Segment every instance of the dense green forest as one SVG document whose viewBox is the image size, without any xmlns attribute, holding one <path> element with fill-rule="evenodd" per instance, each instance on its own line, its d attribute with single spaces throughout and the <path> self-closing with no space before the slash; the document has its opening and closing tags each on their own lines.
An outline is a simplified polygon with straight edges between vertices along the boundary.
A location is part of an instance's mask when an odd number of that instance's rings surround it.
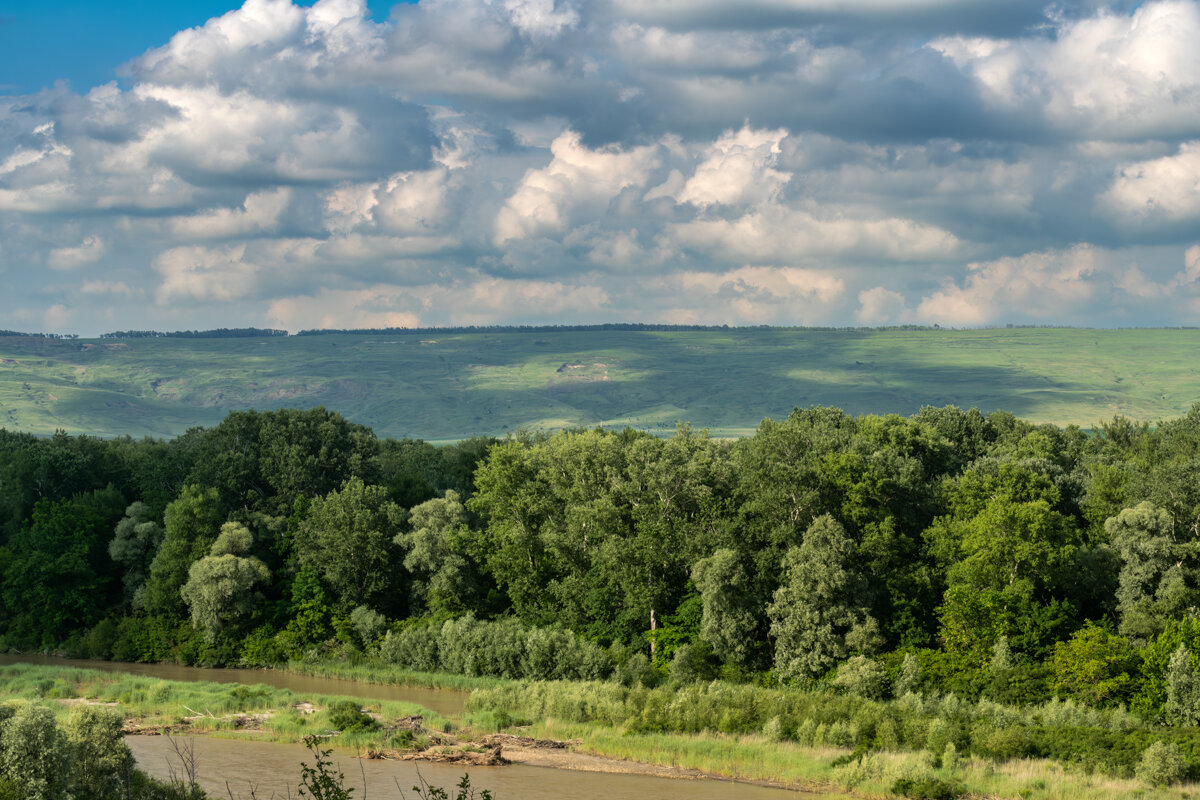
<svg viewBox="0 0 1200 800">
<path fill-rule="evenodd" d="M 800 409 L 738 441 L 717 440 L 684 427 L 667 439 L 633 431 L 578 430 L 436 447 L 414 440 L 385 440 L 327 410 L 231 413 L 221 424 L 167 441 L 0 434 L 0 618 L 6 646 L 127 660 L 260 665 L 365 652 L 413 669 L 531 678 L 606 678 L 649 685 L 666 676 L 793 684 L 908 673 L 917 688 L 1028 703 L 1056 696 L 1099 706 L 1126 704 L 1145 716 L 1200 719 L 1200 689 L 1175 691 L 1171 670 L 1193 675 L 1200 644 L 1200 405 L 1184 417 L 1152 427 L 1117 418 L 1094 433 L 1028 424 L 1010 415 L 927 407 L 911 417 L 850 416 L 831 408 Z"/>
</svg>

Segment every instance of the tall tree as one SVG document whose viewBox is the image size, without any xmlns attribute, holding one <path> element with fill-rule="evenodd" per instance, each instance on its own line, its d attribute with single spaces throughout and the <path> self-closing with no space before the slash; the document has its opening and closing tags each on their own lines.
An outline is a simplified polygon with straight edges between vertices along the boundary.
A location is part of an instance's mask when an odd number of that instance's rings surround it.
<svg viewBox="0 0 1200 800">
<path fill-rule="evenodd" d="M 351 477 L 337 490 L 313 500 L 306 516 L 299 524 L 295 536 L 294 551 L 301 565 L 315 570 L 332 590 L 336 603 L 348 613 L 354 606 L 365 605 L 374 608 L 395 608 L 400 551 L 393 542 L 406 518 L 406 512 L 390 500 L 384 487 L 365 484 L 360 478 Z"/>
<path fill-rule="evenodd" d="M 108 547 L 110 557 L 126 569 L 122 578 L 125 600 L 134 610 L 144 607 L 146 581 L 148 577 L 151 563 L 163 539 L 164 530 L 152 517 L 150 507 L 139 501 L 128 506 L 125 515 L 117 524 L 114 536 Z"/>
<path fill-rule="evenodd" d="M 189 610 L 194 627 L 202 631 L 208 641 L 214 641 L 227 626 L 235 624 L 249 613 L 259 598 L 254 593 L 254 586 L 266 583 L 270 577 L 268 569 L 258 558 L 247 555 L 253 546 L 253 535 L 244 525 L 228 521 L 222 526 L 220 534 L 211 547 L 209 555 L 196 561 L 189 569 L 187 582 L 182 586 L 180 593 Z"/>
<path fill-rule="evenodd" d="M 1148 502 L 1143 502 L 1132 508 L 1125 509 L 1105 522 L 1105 530 L 1121 561 L 1117 594 L 1121 633 L 1136 644 L 1144 645 L 1164 631 L 1167 620 L 1200 608 L 1200 588 L 1197 584 L 1200 548 L 1195 541 L 1178 541 L 1174 520 L 1167 511 Z"/>
<path fill-rule="evenodd" d="M 856 548 L 841 525 L 826 514 L 816 519 L 805 532 L 802 545 L 789 549 L 783 564 L 784 581 L 775 593 L 768 610 L 771 622 L 770 633 L 775 642 L 775 674 L 781 681 L 792 681 L 819 676 L 854 652 L 871 652 L 879 645 L 878 626 L 867 610 L 869 589 L 855 565 Z"/>
<path fill-rule="evenodd" d="M 184 487 L 180 497 L 168 505 L 164 514 L 164 534 L 162 543 L 151 564 L 144 595 L 144 607 L 149 613 L 180 617 L 186 612 L 179 590 L 187 580 L 190 566 L 208 553 L 219 532 L 222 522 L 217 489 L 189 485 Z"/>
</svg>

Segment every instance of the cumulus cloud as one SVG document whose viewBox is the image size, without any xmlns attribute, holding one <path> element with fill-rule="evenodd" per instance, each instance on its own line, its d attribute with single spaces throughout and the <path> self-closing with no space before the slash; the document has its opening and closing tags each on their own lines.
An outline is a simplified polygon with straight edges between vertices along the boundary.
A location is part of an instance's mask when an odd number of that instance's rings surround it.
<svg viewBox="0 0 1200 800">
<path fill-rule="evenodd" d="M 1200 203 L 1200 6 L 1199 0 L 906 0 L 686 0 L 428 0 L 395 6 L 386 22 L 374 22 L 362 0 L 247 0 L 243 6 L 176 35 L 123 67 L 122 79 L 77 93 L 62 85 L 26 96 L 0 98 L 0 253 L 12 315 L 79 326 L 82 333 L 132 327 L 272 324 L 297 327 L 493 322 L 651 321 L 982 325 L 1013 321 L 1138 324 L 1190 323 L 1200 292 L 1200 254 L 1194 238 Z"/>
<path fill-rule="evenodd" d="M 72 270 L 98 260 L 104 256 L 106 249 L 105 243 L 100 237 L 93 235 L 85 238 L 78 246 L 57 248 L 51 250 L 47 258 L 47 264 L 50 268 L 58 270 Z"/>
</svg>

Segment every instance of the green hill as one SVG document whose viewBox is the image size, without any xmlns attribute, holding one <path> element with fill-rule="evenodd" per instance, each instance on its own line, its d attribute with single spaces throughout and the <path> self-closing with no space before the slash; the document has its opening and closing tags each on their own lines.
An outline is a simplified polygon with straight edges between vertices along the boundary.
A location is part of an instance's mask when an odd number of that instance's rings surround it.
<svg viewBox="0 0 1200 800">
<path fill-rule="evenodd" d="M 1089 426 L 1118 414 L 1148 421 L 1180 415 L 1200 397 L 1200 329 L 831 330 L 756 328 L 717 330 L 595 330 L 546 329 L 458 333 L 432 332 L 209 339 L 155 338 L 71 340 L 0 336 L 0 427 L 24 431 L 173 436 L 192 426 L 216 424 L 230 409 L 326 406 L 387 436 L 445 440 L 531 428 L 606 425 L 670 431 L 681 420 L 725 436 L 744 434 L 766 416 L 783 417 L 795 406 L 835 405 L 853 413 L 911 413 L 924 404 L 1007 410 L 1030 420 Z"/>
</svg>

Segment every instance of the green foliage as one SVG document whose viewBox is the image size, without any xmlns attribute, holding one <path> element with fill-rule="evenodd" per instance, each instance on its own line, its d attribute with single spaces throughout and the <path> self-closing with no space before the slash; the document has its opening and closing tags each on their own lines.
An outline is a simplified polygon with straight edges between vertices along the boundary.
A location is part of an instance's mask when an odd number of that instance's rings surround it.
<svg viewBox="0 0 1200 800">
<path fill-rule="evenodd" d="M 0 727 L 0 775 L 11 783 L 25 800 L 56 800 L 69 798 L 69 780 L 72 764 L 71 746 L 58 727 L 52 712 L 44 706 L 22 703 L 12 708 L 12 712 Z"/>
<path fill-rule="evenodd" d="M 123 517 L 117 524 L 114 535 L 108 547 L 109 557 L 126 568 L 122 580 L 126 600 L 134 610 L 142 608 L 145 602 L 145 585 L 153 558 L 162 542 L 164 534 L 162 527 L 153 519 L 150 507 L 139 501 L 128 506 Z"/>
<path fill-rule="evenodd" d="M 333 750 L 320 748 L 320 739 L 310 735 L 303 738 L 304 745 L 309 748 L 314 761 L 311 766 L 306 762 L 301 762 L 301 781 L 298 787 L 299 798 L 311 798 L 311 800 L 352 800 L 352 793 L 356 790 L 345 786 L 345 776 L 333 763 L 329 758 Z"/>
<path fill-rule="evenodd" d="M 3 570 L 0 594 L 9 621 L 8 632 L 15 641 L 37 647 L 49 645 L 66 638 L 67 633 L 84 630 L 94 625 L 117 596 L 119 589 L 106 551 L 109 536 L 125 505 L 119 490 L 111 487 L 59 501 L 41 500 L 34 505 L 31 518 L 9 541 L 8 559 L 0 558 L 0 566 Z"/>
<path fill-rule="evenodd" d="M 871 699 L 881 699 L 887 694 L 888 688 L 887 674 L 883 666 L 876 661 L 860 655 L 852 657 L 839 666 L 831 684 L 841 691 Z"/>
<path fill-rule="evenodd" d="M 230 522 L 223 525 L 209 556 L 199 559 L 190 566 L 187 583 L 179 590 L 190 611 L 193 625 L 203 632 L 208 642 L 212 643 L 227 626 L 236 624 L 251 611 L 260 598 L 253 591 L 255 586 L 266 583 L 269 578 L 269 572 L 261 560 L 253 556 L 243 557 L 238 554 L 248 551 L 252 544 L 252 535 L 243 525 Z"/>
<path fill-rule="evenodd" d="M 1194 542 L 1181 542 L 1176 539 L 1174 521 L 1167 511 L 1149 502 L 1142 502 L 1105 521 L 1105 531 L 1116 549 L 1122 563 L 1117 594 L 1121 633 L 1137 644 L 1146 644 L 1164 631 L 1166 621 L 1200 605 L 1200 588 L 1196 584 L 1196 575 L 1200 565 L 1200 551 Z"/>
<path fill-rule="evenodd" d="M 370 648 L 386 633 L 387 621 L 384 616 L 366 606 L 357 606 L 351 612 L 349 620 L 354 628 L 364 648 Z"/>
<path fill-rule="evenodd" d="M 936 777 L 913 778 L 898 778 L 891 788 L 892 793 L 914 800 L 955 800 L 962 795 L 962 790 L 955 784 Z"/>
<path fill-rule="evenodd" d="M 360 478 L 351 477 L 337 490 L 313 500 L 306 517 L 300 523 L 295 535 L 295 553 L 301 565 L 316 572 L 346 612 L 360 604 L 384 609 L 391 602 L 399 558 L 393 541 L 406 517 L 405 511 L 388 499 L 386 488 L 365 483 Z"/>
<path fill-rule="evenodd" d="M 771 634 L 775 640 L 775 675 L 784 682 L 819 676 L 851 653 L 856 636 L 867 646 L 860 649 L 874 650 L 872 637 L 860 635 L 873 629 L 874 621 L 860 603 L 869 593 L 865 582 L 855 569 L 855 549 L 842 526 L 826 515 L 814 521 L 805 533 L 803 545 L 788 551 L 783 564 L 785 578 L 768 609 L 771 620 Z"/>
<path fill-rule="evenodd" d="M 694 645 L 682 645 L 675 650 L 673 659 L 670 664 L 669 673 L 672 680 L 678 683 L 691 683 L 711 680 L 716 676 L 717 670 L 716 659 L 711 649 L 705 641 Z"/>
<path fill-rule="evenodd" d="M 464 774 L 456 786 L 457 791 L 452 796 L 446 788 L 433 786 L 426 782 L 418 771 L 418 785 L 411 787 L 417 796 L 418 800 L 477 800 L 493 800 L 493 794 L 488 790 L 483 790 L 477 795 L 472 785 L 468 774 Z"/>
<path fill-rule="evenodd" d="M 1194 657 L 1182 642 L 1171 657 L 1166 673 L 1167 693 L 1165 708 L 1166 716 L 1173 724 L 1192 726 L 1200 724 L 1200 675 L 1197 671 Z"/>
<path fill-rule="evenodd" d="M 443 498 L 431 499 L 411 509 L 410 532 L 397 534 L 394 541 L 406 551 L 404 566 L 416 579 L 413 583 L 414 610 L 423 608 L 435 615 L 455 615 L 479 608 L 486 584 L 478 562 L 483 559 L 485 546 L 481 535 L 468 526 L 468 513 L 457 492 L 448 489 Z"/>
<path fill-rule="evenodd" d="M 73 771 L 71 776 L 75 795 L 93 798 L 117 798 L 128 783 L 133 769 L 133 755 L 123 739 L 124 716 L 117 710 L 78 704 L 70 710 L 64 729 L 67 743 L 72 755 Z"/>
<path fill-rule="evenodd" d="M 691 578 L 703 600 L 703 615 L 701 625 L 701 634 L 716 656 L 724 662 L 743 667 L 750 666 L 754 656 L 759 624 L 753 605 L 754 596 L 749 578 L 736 552 L 727 548 L 715 550 L 712 555 L 695 563 L 691 571 Z"/>
<path fill-rule="evenodd" d="M 1155 741 L 1147 747 L 1137 767 L 1136 775 L 1138 779 L 1152 786 L 1165 786 L 1181 782 L 1188 774 L 1188 766 L 1184 755 L 1177 745 L 1161 741 Z"/>
<path fill-rule="evenodd" d="M 194 562 L 207 555 L 218 534 L 222 523 L 216 489 L 191 485 L 184 487 L 179 497 L 166 507 L 163 541 L 151 564 L 144 595 L 144 607 L 148 613 L 180 617 L 186 611 L 180 591 L 188 579 L 189 569 Z"/>
<path fill-rule="evenodd" d="M 1126 639 L 1089 623 L 1065 642 L 1060 642 L 1055 645 L 1050 662 L 1054 677 L 1052 687 L 1059 696 L 1076 698 L 1086 703 L 1099 706 L 1128 701 L 1136 687 L 1140 673 L 1141 661 L 1139 654 Z"/>
<path fill-rule="evenodd" d="M 371 716 L 364 712 L 356 701 L 350 700 L 336 702 L 327 710 L 330 722 L 333 728 L 343 733 L 349 733 L 367 731 L 378 727 L 378 723 Z"/>
</svg>

